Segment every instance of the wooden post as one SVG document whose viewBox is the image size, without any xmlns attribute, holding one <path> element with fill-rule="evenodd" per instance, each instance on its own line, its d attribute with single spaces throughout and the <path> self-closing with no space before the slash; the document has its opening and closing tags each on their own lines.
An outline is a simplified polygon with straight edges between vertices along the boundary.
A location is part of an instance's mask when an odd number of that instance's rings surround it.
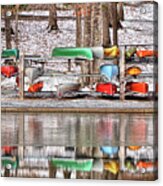
<svg viewBox="0 0 163 186">
<path fill-rule="evenodd" d="M 20 99 L 23 100 L 24 98 L 24 56 L 25 55 L 21 56 L 19 64 L 19 85 L 20 85 L 19 89 L 20 95 Z"/>
<path fill-rule="evenodd" d="M 23 159 L 24 155 L 24 113 L 20 113 L 19 115 L 18 113 L 18 119 L 17 117 L 18 121 L 17 119 L 18 125 L 18 140 L 19 144 L 18 151 L 18 155 L 20 159 Z"/>
<path fill-rule="evenodd" d="M 68 71 L 71 72 L 71 59 L 68 59 Z"/>
<path fill-rule="evenodd" d="M 120 73 L 120 100 L 123 101 L 125 100 L 125 47 L 121 47 L 120 50 L 120 59 L 119 63 Z"/>
</svg>

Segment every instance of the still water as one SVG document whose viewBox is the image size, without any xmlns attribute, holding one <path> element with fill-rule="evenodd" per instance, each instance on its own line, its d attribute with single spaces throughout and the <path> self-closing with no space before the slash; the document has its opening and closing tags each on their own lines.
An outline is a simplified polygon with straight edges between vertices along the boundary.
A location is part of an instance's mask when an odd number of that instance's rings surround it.
<svg viewBox="0 0 163 186">
<path fill-rule="evenodd" d="M 109 145 L 113 146 L 122 145 L 139 145 L 148 146 L 156 144 L 157 135 L 157 121 L 156 117 L 152 114 L 99 114 L 69 113 L 8 113 L 3 112 L 1 119 L 1 130 L 2 134 L 1 137 L 2 145 L 33 145 L 37 146 L 41 145 L 58 146 L 92 146 Z"/>
<path fill-rule="evenodd" d="M 1 172 L 1 176 L 28 177 L 73 178 L 90 179 L 121 179 L 154 180 L 157 178 L 157 117 L 153 114 L 138 114 L 134 113 L 122 114 L 68 113 L 24 113 L 2 112 L 1 121 L 1 141 L 2 145 L 1 158 L 2 165 Z"/>
</svg>

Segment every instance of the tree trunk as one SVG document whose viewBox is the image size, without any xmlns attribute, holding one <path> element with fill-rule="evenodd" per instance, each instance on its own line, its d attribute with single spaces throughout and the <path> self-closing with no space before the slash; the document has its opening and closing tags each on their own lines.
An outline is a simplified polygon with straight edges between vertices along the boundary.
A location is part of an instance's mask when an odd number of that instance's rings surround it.
<svg viewBox="0 0 163 186">
<path fill-rule="evenodd" d="M 6 47 L 7 49 L 11 49 L 12 48 L 11 41 L 11 30 L 10 21 L 10 17 L 6 15 L 8 10 L 7 9 L 6 7 L 4 14 L 5 14 L 5 31 L 6 43 Z"/>
<path fill-rule="evenodd" d="M 101 3 L 97 3 L 92 5 L 92 13 L 91 17 L 92 15 L 91 24 L 91 42 L 92 46 L 102 46 L 103 40 L 102 36 L 103 34 L 103 30 L 102 13 L 102 5 Z M 94 59 L 93 64 L 93 68 L 92 66 L 93 72 L 94 73 L 99 73 L 99 69 L 100 63 L 99 59 Z M 95 81 L 95 83 L 100 79 L 98 78 L 93 78 L 93 81 Z"/>
<path fill-rule="evenodd" d="M 111 5 L 112 11 L 112 16 L 113 26 L 112 24 L 113 28 L 113 45 L 117 45 L 118 43 L 118 31 L 117 33 L 118 29 L 118 24 L 117 9 L 117 3 L 115 2 L 114 1 Z"/>
<path fill-rule="evenodd" d="M 51 4 L 50 6 L 49 4 L 49 23 L 47 29 L 49 29 L 48 33 L 49 31 L 49 33 L 53 30 L 58 30 L 57 17 L 57 9 L 55 4 Z"/>
<path fill-rule="evenodd" d="M 18 50 L 18 17 L 19 5 L 16 5 L 16 9 L 15 22 L 16 22 L 15 27 L 15 46 Z"/>
<path fill-rule="evenodd" d="M 84 46 L 86 47 L 90 47 L 91 45 L 91 6 L 92 5 L 88 4 L 85 6 L 86 12 L 85 10 L 84 21 Z"/>
<path fill-rule="evenodd" d="M 78 12 L 81 12 L 81 7 L 80 7 L 76 9 L 76 47 L 81 47 L 82 45 L 82 29 L 81 14 Z"/>
<path fill-rule="evenodd" d="M 108 3 L 103 3 L 102 6 L 103 25 L 103 47 L 109 47 L 111 43 L 110 38 L 109 25 L 110 21 L 109 10 Z"/>
</svg>

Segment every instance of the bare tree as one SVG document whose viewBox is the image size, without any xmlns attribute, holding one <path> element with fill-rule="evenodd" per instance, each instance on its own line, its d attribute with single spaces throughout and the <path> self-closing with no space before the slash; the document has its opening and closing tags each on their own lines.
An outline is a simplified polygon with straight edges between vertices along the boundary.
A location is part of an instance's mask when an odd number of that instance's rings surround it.
<svg viewBox="0 0 163 186">
<path fill-rule="evenodd" d="M 76 10 L 76 46 L 79 47 L 82 45 L 82 25 L 81 14 L 82 8 L 80 7 L 76 7 L 75 12 Z"/>
<path fill-rule="evenodd" d="M 49 33 L 53 30 L 58 30 L 57 17 L 57 9 L 56 4 L 50 4 L 49 7 L 49 21 L 47 29 L 49 29 L 48 33 L 49 31 Z"/>
<path fill-rule="evenodd" d="M 108 3 L 103 3 L 102 6 L 102 10 L 103 24 L 103 46 L 105 47 L 109 47 L 111 43 L 110 36 L 109 27 L 110 21 L 109 10 Z"/>
<path fill-rule="evenodd" d="M 4 13 L 5 23 L 5 31 L 6 43 L 6 47 L 7 49 L 11 49 L 12 48 L 11 41 L 11 29 L 10 16 L 7 15 L 9 10 L 8 11 L 7 4 L 4 9 Z"/>
</svg>

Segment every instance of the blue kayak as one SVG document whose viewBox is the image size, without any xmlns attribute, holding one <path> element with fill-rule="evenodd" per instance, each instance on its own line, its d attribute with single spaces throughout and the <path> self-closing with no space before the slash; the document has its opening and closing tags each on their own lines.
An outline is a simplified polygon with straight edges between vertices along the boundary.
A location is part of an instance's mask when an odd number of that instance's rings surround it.
<svg viewBox="0 0 163 186">
<path fill-rule="evenodd" d="M 100 67 L 100 73 L 106 78 L 108 79 L 106 80 L 111 80 L 118 75 L 119 72 L 118 67 L 117 65 L 111 64 L 105 64 Z"/>
</svg>

